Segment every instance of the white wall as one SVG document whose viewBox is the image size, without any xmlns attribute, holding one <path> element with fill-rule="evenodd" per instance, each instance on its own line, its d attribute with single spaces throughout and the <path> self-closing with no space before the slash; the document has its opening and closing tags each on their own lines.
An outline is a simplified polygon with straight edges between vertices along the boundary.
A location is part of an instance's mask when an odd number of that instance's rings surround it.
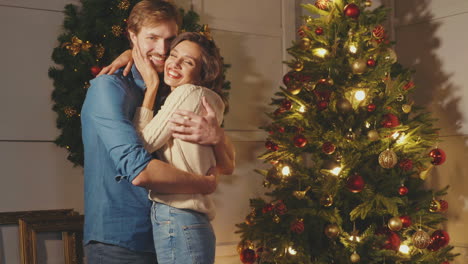
<svg viewBox="0 0 468 264">
<path fill-rule="evenodd" d="M 449 202 L 448 221 L 444 227 L 449 233 L 451 237 L 451 243 L 461 255 L 454 264 L 468 263 L 468 228 L 465 224 L 468 220 L 468 168 L 466 164 L 468 157 L 467 137 L 468 129 L 468 71 L 465 65 L 468 60 L 468 34 L 466 28 L 468 21 L 468 2 L 464 0 L 408 0 L 404 1 L 394 1 L 395 13 L 395 36 L 397 43 L 396 49 L 400 62 L 407 66 L 413 67 L 416 71 L 414 78 L 417 87 L 415 99 L 417 104 L 426 105 L 438 120 L 437 126 L 441 128 L 440 136 L 443 141 L 438 145 L 448 154 L 446 163 L 435 169 L 428 181 L 428 186 L 435 188 L 441 188 L 450 184 L 449 194 L 443 198 Z"/>
</svg>

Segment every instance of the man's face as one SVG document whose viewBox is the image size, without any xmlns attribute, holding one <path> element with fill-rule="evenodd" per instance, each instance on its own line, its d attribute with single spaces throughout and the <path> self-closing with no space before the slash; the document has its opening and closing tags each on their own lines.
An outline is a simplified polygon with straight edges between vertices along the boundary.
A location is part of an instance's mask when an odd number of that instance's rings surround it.
<svg viewBox="0 0 468 264">
<path fill-rule="evenodd" d="M 140 32 L 137 34 L 131 31 L 129 32 L 131 40 L 134 46 L 138 46 L 143 55 L 146 55 L 152 63 L 156 70 L 161 73 L 164 69 L 164 65 L 170 46 L 170 44 L 176 35 L 178 30 L 177 24 L 173 21 L 165 21 L 155 25 L 142 26 Z"/>
</svg>

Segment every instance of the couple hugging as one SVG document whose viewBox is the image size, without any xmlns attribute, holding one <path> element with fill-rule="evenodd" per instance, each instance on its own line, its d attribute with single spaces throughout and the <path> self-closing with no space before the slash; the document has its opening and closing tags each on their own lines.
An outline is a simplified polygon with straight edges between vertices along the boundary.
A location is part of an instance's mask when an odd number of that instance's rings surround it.
<svg viewBox="0 0 468 264">
<path fill-rule="evenodd" d="M 209 194 L 215 192 L 218 174 L 231 174 L 234 167 L 234 148 L 220 126 L 226 104 L 221 91 L 223 80 L 223 65 L 218 49 L 212 40 L 198 33 L 178 33 L 178 11 L 171 3 L 158 0 L 142 0 L 135 5 L 128 19 L 128 32 L 133 51 L 127 51 L 109 66 L 103 69 L 103 74 L 92 80 L 81 113 L 85 163 L 85 216 L 84 241 L 87 263 L 156 263 L 163 264 L 214 263 L 215 247 L 215 236 L 210 222 L 215 216 L 214 203 Z M 126 65 L 125 69 L 117 69 Z"/>
</svg>

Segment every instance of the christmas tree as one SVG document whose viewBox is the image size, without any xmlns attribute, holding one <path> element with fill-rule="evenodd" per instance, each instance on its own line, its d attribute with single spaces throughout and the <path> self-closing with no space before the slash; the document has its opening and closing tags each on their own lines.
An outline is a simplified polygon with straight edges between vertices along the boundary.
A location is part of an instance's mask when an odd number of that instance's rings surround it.
<svg viewBox="0 0 468 264">
<path fill-rule="evenodd" d="M 58 38 L 59 45 L 53 50 L 52 59 L 58 66 L 49 68 L 49 77 L 53 79 L 55 88 L 51 96 L 54 102 L 53 109 L 57 114 L 57 127 L 61 132 L 55 141 L 56 145 L 68 149 L 68 159 L 75 165 L 83 166 L 83 147 L 81 137 L 81 129 L 80 114 L 90 80 L 96 76 L 104 66 L 108 65 L 119 55 L 129 47 L 129 41 L 127 37 L 126 20 L 132 8 L 139 0 L 81 0 L 81 7 L 71 4 L 65 6 L 63 32 Z M 181 30 L 185 31 L 206 32 L 207 26 L 199 24 L 199 17 L 197 13 L 191 10 L 186 12 L 180 8 Z M 226 81 L 223 87 L 227 98 L 230 82 Z"/>
<path fill-rule="evenodd" d="M 411 79 L 412 71 L 400 65 L 383 26 L 388 10 L 382 6 L 371 10 L 371 0 L 318 0 L 313 4 L 302 5 L 310 14 L 298 30 L 299 38 L 287 51 L 294 59 L 286 62 L 292 70 L 283 77 L 284 85 L 271 101 L 276 110 L 269 114 L 272 123 L 265 127 L 269 134 L 265 144 L 267 151 L 259 157 L 269 164 L 268 169 L 256 171 L 264 177 L 265 197 L 250 199 L 251 212 L 246 216 L 245 222 L 237 225 L 242 239 L 238 246 L 241 262 L 249 264 L 296 263 L 367 263 L 446 264 L 456 256 L 449 245 L 449 235 L 443 228 L 448 203 L 442 199 L 448 189 L 430 190 L 424 187 L 424 181 L 434 166 L 443 164 L 446 158 L 444 151 L 437 147 L 438 129 L 433 126 L 434 121 L 424 108 L 413 105 L 410 95 L 416 87 Z"/>
</svg>

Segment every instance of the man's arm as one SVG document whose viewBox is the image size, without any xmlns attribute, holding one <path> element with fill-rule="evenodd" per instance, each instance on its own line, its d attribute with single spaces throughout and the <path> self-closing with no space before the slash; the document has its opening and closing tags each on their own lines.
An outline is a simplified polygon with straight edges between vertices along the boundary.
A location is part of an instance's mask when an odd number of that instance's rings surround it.
<svg viewBox="0 0 468 264">
<path fill-rule="evenodd" d="M 82 116 L 90 122 L 94 122 L 97 131 L 115 165 L 118 174 L 120 179 L 125 179 L 138 186 L 144 186 L 159 192 L 184 193 L 209 193 L 214 191 L 216 184 L 216 179 L 215 175 L 203 176 L 205 175 L 194 175 L 177 169 L 166 163 L 156 160 L 151 160 L 151 156 L 144 148 L 132 123 L 128 118 L 124 112 L 126 96 L 128 96 L 119 85 L 123 85 L 114 77 L 106 75 L 93 80 L 88 92 L 86 101 L 82 111 Z"/>
<path fill-rule="evenodd" d="M 233 173 L 235 166 L 235 150 L 231 141 L 227 135 L 225 135 L 224 129 L 220 127 L 214 111 L 203 96 L 202 101 L 207 113 L 205 116 L 200 116 L 192 112 L 183 110 L 176 110 L 170 121 L 173 125 L 171 128 L 173 132 L 172 136 L 182 140 L 204 145 L 213 145 L 216 158 L 218 173 L 229 175 Z"/>
</svg>

